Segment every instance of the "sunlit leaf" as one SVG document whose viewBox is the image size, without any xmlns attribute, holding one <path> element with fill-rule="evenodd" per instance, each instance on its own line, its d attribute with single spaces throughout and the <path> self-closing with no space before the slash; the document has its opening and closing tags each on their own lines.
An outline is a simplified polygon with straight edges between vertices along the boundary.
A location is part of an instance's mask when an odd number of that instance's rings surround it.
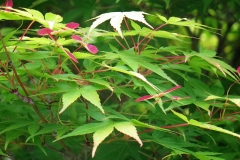
<svg viewBox="0 0 240 160">
<path fill-rule="evenodd" d="M 81 95 L 87 100 L 94 105 L 100 109 L 103 114 L 104 112 L 103 107 L 102 107 L 99 96 L 96 90 L 93 86 L 85 86 L 81 88 L 80 91 Z"/>
<path fill-rule="evenodd" d="M 55 23 L 57 22 L 61 22 L 63 19 L 60 15 L 54 14 L 50 12 L 45 14 L 45 18 L 47 21 L 50 29 L 53 29 Z"/>
<path fill-rule="evenodd" d="M 135 29 L 133 30 L 139 31 L 141 28 L 138 24 L 133 21 L 131 21 L 131 26 Z"/>
<path fill-rule="evenodd" d="M 93 141 L 94 143 L 92 153 L 92 157 L 94 157 L 96 150 L 100 143 L 108 136 L 109 136 L 110 132 L 111 134 L 114 128 L 114 124 L 112 124 L 114 123 L 110 124 L 107 126 L 105 126 L 98 130 L 93 134 Z"/>
<path fill-rule="evenodd" d="M 207 30 L 211 29 L 216 31 L 218 29 L 212 28 L 211 27 L 198 23 L 197 23 L 193 21 L 191 21 L 185 18 L 174 17 L 170 17 L 167 21 L 166 23 L 169 24 L 181 26 L 192 27 L 201 29 L 206 30 Z M 158 17 L 162 20 L 164 19 L 162 17 Z"/>
<path fill-rule="evenodd" d="M 189 122 L 186 116 L 184 116 L 184 115 L 173 110 L 171 110 L 174 114 L 186 122 Z"/>
<path fill-rule="evenodd" d="M 167 19 L 165 17 L 158 14 L 157 15 L 159 18 L 160 19 L 165 22 L 167 22 Z"/>
<path fill-rule="evenodd" d="M 232 102 L 238 106 L 239 108 L 240 106 L 240 98 L 229 98 L 228 100 Z"/>
<path fill-rule="evenodd" d="M 38 21 L 44 21 L 44 17 L 42 13 L 36 10 L 32 9 L 24 8 L 25 10 L 32 14 L 33 18 L 34 19 Z"/>
<path fill-rule="evenodd" d="M 62 98 L 63 106 L 59 113 L 61 113 L 68 108 L 70 104 L 71 104 L 79 98 L 81 94 L 81 91 L 78 89 L 74 89 L 76 90 L 71 90 L 68 92 L 62 95 L 64 96 Z"/>
<path fill-rule="evenodd" d="M 141 147 L 143 144 L 137 133 L 137 131 L 134 125 L 130 122 L 117 122 L 119 123 L 115 123 L 114 127 L 119 131 L 135 139 L 140 145 Z"/>
<path fill-rule="evenodd" d="M 202 101 L 196 101 L 194 102 L 193 102 L 196 106 L 201 108 L 208 112 L 210 112 L 209 108 L 210 106 L 210 104 L 206 102 Z"/>
<path fill-rule="evenodd" d="M 75 52 L 73 53 L 76 58 L 81 59 L 94 59 L 99 56 L 96 55 L 90 54 L 89 54 L 86 52 Z M 101 57 L 100 55 L 99 58 Z"/>
<path fill-rule="evenodd" d="M 188 37 L 180 34 L 174 33 L 173 33 L 166 31 L 159 30 L 159 31 L 152 30 L 148 28 L 144 27 L 143 27 L 139 33 L 138 31 L 138 34 L 144 37 L 148 36 L 150 34 L 154 36 L 155 37 L 170 39 L 185 42 L 179 38 L 181 37 Z"/>
<path fill-rule="evenodd" d="M 153 27 L 149 24 L 148 24 L 144 18 L 143 14 L 148 14 L 144 12 L 138 12 L 132 11 L 134 12 L 117 12 L 105 13 L 100 15 L 96 17 L 91 19 L 98 19 L 94 21 L 89 30 L 89 33 L 100 24 L 110 19 L 110 24 L 115 28 L 122 38 L 123 38 L 123 35 L 121 30 L 121 26 L 120 26 L 124 17 L 126 17 L 132 20 L 135 20 L 143 23 L 149 27 L 153 29 Z"/>
<path fill-rule="evenodd" d="M 0 20 L 26 20 L 30 19 L 26 17 L 23 17 L 12 12 L 8 12 L 1 10 L 0 11 Z"/>
<path fill-rule="evenodd" d="M 85 124 L 81 126 L 78 127 L 71 132 L 65 135 L 64 135 L 58 139 L 57 140 L 73 136 L 75 136 L 87 134 L 95 132 L 100 129 L 110 125 L 113 122 L 109 121 L 103 121 L 105 122 L 97 123 L 93 123 Z"/>
<path fill-rule="evenodd" d="M 213 95 L 211 95 L 209 96 L 204 100 L 208 100 L 219 99 L 224 99 L 221 97 Z"/>
<path fill-rule="evenodd" d="M 236 137 L 240 138 L 240 134 L 235 133 L 222 128 L 218 127 L 217 126 L 205 123 L 199 122 L 193 119 L 191 119 L 190 121 L 189 119 L 189 124 L 192 125 L 207 129 L 216 131 L 231 135 Z"/>
<path fill-rule="evenodd" d="M 240 135 L 235 133 L 222 128 L 218 127 L 217 126 L 205 123 L 196 121 L 197 120 L 192 119 L 188 121 L 187 117 L 182 114 L 176 112 L 172 110 L 171 111 L 180 118 L 187 122 L 190 125 L 196 126 L 207 129 L 216 131 L 231 135 L 240 138 Z"/>
<path fill-rule="evenodd" d="M 36 37 L 34 38 L 27 38 L 26 40 L 26 44 L 31 45 L 31 44 L 35 44 L 37 40 L 38 44 L 47 45 L 49 45 L 52 41 L 52 40 L 48 38 L 42 37 L 38 38 Z M 38 51 L 41 52 L 43 51 Z M 50 57 L 49 55 L 48 57 Z M 41 35 L 41 32 L 40 33 Z"/>
<path fill-rule="evenodd" d="M 29 20 L 33 18 L 31 13 L 30 13 L 26 11 L 21 10 L 13 8 L 12 9 L 11 7 L 11 12 L 9 12 L 10 14 L 13 13 L 16 15 L 18 15 L 22 17 L 24 19 L 28 19 Z M 17 12 L 16 13 L 12 12 L 13 11 Z"/>
</svg>

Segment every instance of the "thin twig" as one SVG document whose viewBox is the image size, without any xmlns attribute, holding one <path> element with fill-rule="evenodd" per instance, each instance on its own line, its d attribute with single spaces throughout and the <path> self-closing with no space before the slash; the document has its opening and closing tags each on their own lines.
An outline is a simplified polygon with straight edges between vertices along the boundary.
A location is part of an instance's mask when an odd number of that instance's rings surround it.
<svg viewBox="0 0 240 160">
<path fill-rule="evenodd" d="M 115 40 L 119 43 L 119 46 L 120 44 L 124 50 L 128 50 L 124 47 L 126 46 L 122 46 L 124 45 L 122 44 L 121 43 L 114 35 Z"/>
<path fill-rule="evenodd" d="M 136 48 L 140 48 L 139 47 L 143 41 L 151 35 L 153 34 L 151 33 L 150 33 L 140 41 L 136 47 Z M 153 30 L 155 31 L 159 30 L 161 28 L 163 28 L 161 27 L 168 25 L 165 23 L 161 25 L 155 29 Z M 149 41 L 149 40 L 144 44 L 147 45 Z M 141 52 L 137 53 L 140 55 Z"/>
<path fill-rule="evenodd" d="M 23 90 L 27 98 L 30 99 L 29 95 L 20 79 L 14 66 L 13 63 L 11 63 L 11 65 L 13 72 L 14 73 L 19 84 Z M 43 116 L 34 103 L 31 104 L 34 110 L 38 115 L 43 122 L 46 123 L 47 123 L 47 121 Z M 0 32 L 0 38 L 2 42 L 3 47 L 7 56 L 9 62 L 12 62 L 11 58 L 10 57 L 9 53 L 7 49 L 2 36 L 1 31 Z"/>
<path fill-rule="evenodd" d="M 130 31 L 130 27 L 129 27 L 125 17 L 123 18 L 125 23 L 128 30 L 129 31 Z M 134 49 L 136 49 L 136 45 L 134 41 L 133 36 L 130 36 L 133 44 L 134 45 Z"/>
</svg>

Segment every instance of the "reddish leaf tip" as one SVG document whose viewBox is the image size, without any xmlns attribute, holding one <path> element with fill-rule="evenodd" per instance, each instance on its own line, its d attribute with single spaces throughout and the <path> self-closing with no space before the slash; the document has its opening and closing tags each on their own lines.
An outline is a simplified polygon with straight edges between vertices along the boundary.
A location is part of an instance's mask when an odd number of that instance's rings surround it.
<svg viewBox="0 0 240 160">
<path fill-rule="evenodd" d="M 40 35 L 48 35 L 52 33 L 50 32 L 54 32 L 50 29 L 48 28 L 45 28 L 38 30 L 37 34 Z"/>
<path fill-rule="evenodd" d="M 178 96 L 172 96 L 172 99 L 175 100 L 179 100 L 181 98 Z"/>
<path fill-rule="evenodd" d="M 150 95 L 146 95 L 144 96 L 143 96 L 139 98 L 138 97 L 135 101 L 137 102 L 144 101 L 148 99 L 151 99 L 153 97 Z"/>
<path fill-rule="evenodd" d="M 237 69 L 238 74 L 240 74 L 240 65 Z"/>
<path fill-rule="evenodd" d="M 77 63 L 78 63 L 78 61 L 73 55 L 73 54 L 65 50 L 65 51 L 71 59 Z"/>
<path fill-rule="evenodd" d="M 77 41 L 82 41 L 82 38 L 79 36 L 74 34 L 70 37 L 73 39 Z"/>
<path fill-rule="evenodd" d="M 12 8 L 13 4 L 12 0 L 5 0 L 4 6 L 8 8 L 5 9 L 5 11 L 10 11 L 10 8 Z"/>
<path fill-rule="evenodd" d="M 176 86 L 170 89 L 165 91 L 164 93 L 167 93 L 175 90 L 181 88 L 181 85 L 177 85 L 179 86 Z"/>
<path fill-rule="evenodd" d="M 89 44 L 86 45 L 87 50 L 93 54 L 96 54 L 98 51 L 97 47 L 93 45 Z"/>
<path fill-rule="evenodd" d="M 73 29 L 80 27 L 79 26 L 79 24 L 75 22 L 69 22 L 71 23 L 67 23 L 66 26 L 67 27 Z"/>
</svg>

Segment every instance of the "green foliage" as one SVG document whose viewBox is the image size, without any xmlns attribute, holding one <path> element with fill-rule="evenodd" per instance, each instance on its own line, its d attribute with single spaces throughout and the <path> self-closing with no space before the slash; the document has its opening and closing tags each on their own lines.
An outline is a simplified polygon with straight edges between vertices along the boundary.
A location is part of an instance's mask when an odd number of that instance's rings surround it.
<svg viewBox="0 0 240 160">
<path fill-rule="evenodd" d="M 78 27 L 67 27 L 61 16 L 53 13 L 43 14 L 36 10 L 24 8 L 22 9 L 0 10 L 0 21 L 17 20 L 30 21 L 29 27 L 19 39 L 16 34 L 21 28 L 16 29 L 3 37 L 1 32 L 0 59 L 1 70 L 0 82 L 1 94 L 0 119 L 1 155 L 9 157 L 11 153 L 17 159 L 120 159 L 178 159 L 184 156 L 187 159 L 225 159 L 227 154 L 233 158 L 240 157 L 238 141 L 239 135 L 239 126 L 237 122 L 240 118 L 237 114 L 240 106 L 238 95 L 230 95 L 223 86 L 222 79 L 226 79 L 236 86 L 239 78 L 235 69 L 216 57 L 216 53 L 212 51 L 201 49 L 197 52 L 183 46 L 190 37 L 162 29 L 163 26 L 187 27 L 209 31 L 216 31 L 207 26 L 185 19 L 174 17 L 167 18 L 161 15 L 152 15 L 160 22 L 165 22 L 155 29 L 151 29 L 151 25 L 146 22 L 143 16 L 144 12 L 118 12 L 100 15 L 90 28 Z M 97 29 L 96 27 L 108 19 L 117 32 Z M 156 46 L 149 41 L 160 41 L 163 39 L 169 41 L 169 45 Z M 40 25 L 53 30 L 44 36 L 39 31 Z M 122 20 L 127 26 L 127 30 L 120 30 Z M 38 28 L 29 29 L 33 22 L 38 22 Z M 137 21 L 142 22 L 150 28 L 141 27 Z M 25 36 L 28 31 L 32 33 L 29 37 Z M 99 49 L 92 45 L 89 43 L 94 43 Z"/>
</svg>

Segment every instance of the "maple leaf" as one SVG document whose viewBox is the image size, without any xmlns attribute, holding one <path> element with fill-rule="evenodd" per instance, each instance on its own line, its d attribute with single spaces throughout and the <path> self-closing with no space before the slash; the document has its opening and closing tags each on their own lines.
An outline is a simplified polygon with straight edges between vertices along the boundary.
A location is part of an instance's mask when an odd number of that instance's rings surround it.
<svg viewBox="0 0 240 160">
<path fill-rule="evenodd" d="M 123 35 L 121 30 L 121 26 L 120 26 L 124 17 L 126 17 L 132 20 L 138 21 L 143 23 L 149 27 L 153 29 L 153 27 L 149 24 L 148 24 L 144 18 L 143 14 L 148 14 L 144 12 L 139 12 L 133 11 L 131 12 L 115 12 L 105 13 L 98 16 L 94 18 L 90 19 L 91 20 L 96 19 L 92 24 L 90 27 L 88 35 L 90 34 L 90 32 L 100 24 L 110 19 L 110 23 L 116 30 L 120 35 L 122 39 L 123 37 Z"/>
</svg>

